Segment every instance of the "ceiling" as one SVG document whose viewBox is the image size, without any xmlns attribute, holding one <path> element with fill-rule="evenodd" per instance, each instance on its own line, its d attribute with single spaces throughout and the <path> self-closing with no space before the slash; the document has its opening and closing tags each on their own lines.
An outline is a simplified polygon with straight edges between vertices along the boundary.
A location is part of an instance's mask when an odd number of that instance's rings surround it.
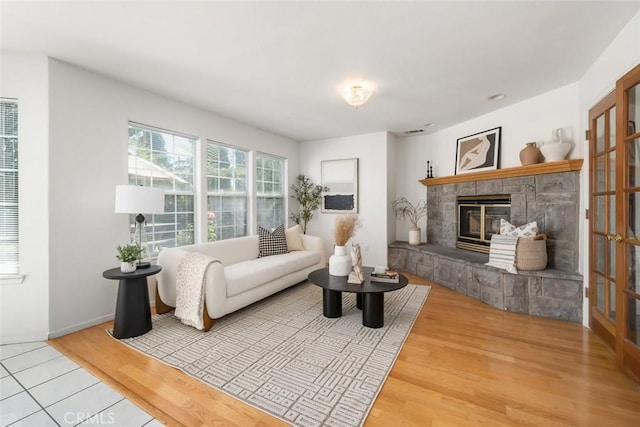
<svg viewBox="0 0 640 427">
<path fill-rule="evenodd" d="M 402 134 L 405 130 L 420 129 L 428 122 L 438 123 L 424 132 L 435 131 L 578 80 L 638 10 L 640 2 L 582 1 L 546 2 L 495 2 L 473 1 L 437 2 L 177 2 L 140 1 L 136 2 L 0 2 L 0 41 L 2 49 L 41 53 L 148 90 L 299 141 L 386 131 Z M 352 82 L 368 82 L 375 92 L 367 103 L 356 110 L 341 99 L 341 92 Z M 501 101 L 487 101 L 488 96 L 499 93 L 508 95 Z"/>
</svg>

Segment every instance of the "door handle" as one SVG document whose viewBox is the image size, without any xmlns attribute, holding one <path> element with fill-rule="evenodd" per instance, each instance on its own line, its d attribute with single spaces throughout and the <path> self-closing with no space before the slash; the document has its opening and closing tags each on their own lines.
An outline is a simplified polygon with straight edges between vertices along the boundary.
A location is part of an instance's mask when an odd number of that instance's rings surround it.
<svg viewBox="0 0 640 427">
<path fill-rule="evenodd" d="M 620 242 L 623 238 L 621 235 L 617 234 L 607 234 L 606 236 L 608 240 L 618 242 Z"/>
</svg>

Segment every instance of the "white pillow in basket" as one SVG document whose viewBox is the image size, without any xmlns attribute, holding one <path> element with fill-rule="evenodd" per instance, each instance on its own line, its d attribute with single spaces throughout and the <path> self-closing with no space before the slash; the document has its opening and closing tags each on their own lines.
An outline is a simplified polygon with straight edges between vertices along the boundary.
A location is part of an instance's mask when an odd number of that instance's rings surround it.
<svg viewBox="0 0 640 427">
<path fill-rule="evenodd" d="M 506 235 L 522 237 L 527 237 L 531 238 L 535 237 L 538 233 L 538 229 L 536 220 L 531 222 L 517 227 L 505 220 L 501 218 L 500 231 L 500 235 Z"/>
</svg>

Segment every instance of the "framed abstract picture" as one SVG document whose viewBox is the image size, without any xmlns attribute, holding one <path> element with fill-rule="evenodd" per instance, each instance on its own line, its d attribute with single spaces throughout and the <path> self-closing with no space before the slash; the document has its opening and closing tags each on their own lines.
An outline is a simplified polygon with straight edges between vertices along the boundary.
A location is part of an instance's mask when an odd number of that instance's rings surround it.
<svg viewBox="0 0 640 427">
<path fill-rule="evenodd" d="M 321 177 L 322 185 L 328 187 L 329 191 L 323 193 L 322 202 L 322 213 L 358 213 L 358 158 L 354 159 L 329 160 L 321 162 Z"/>
<path fill-rule="evenodd" d="M 459 174 L 495 170 L 499 168 L 499 161 L 501 134 L 501 127 L 497 127 L 492 129 L 457 139 L 455 174 Z"/>
</svg>

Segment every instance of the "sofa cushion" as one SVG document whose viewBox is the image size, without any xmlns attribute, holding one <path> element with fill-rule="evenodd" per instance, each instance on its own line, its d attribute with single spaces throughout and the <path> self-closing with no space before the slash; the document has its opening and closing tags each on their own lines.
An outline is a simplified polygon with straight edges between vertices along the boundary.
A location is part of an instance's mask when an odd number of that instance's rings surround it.
<svg viewBox="0 0 640 427">
<path fill-rule="evenodd" d="M 280 225 L 271 232 L 259 226 L 258 228 L 259 244 L 259 251 L 258 258 L 287 253 L 287 243 L 284 229 L 284 225 Z"/>
<path fill-rule="evenodd" d="M 297 251 L 289 253 L 270 256 L 242 262 L 225 267 L 224 271 L 227 282 L 227 296 L 230 297 L 236 295 L 272 281 L 291 273 L 304 269 L 320 262 L 321 257 L 319 253 L 310 251 Z"/>
<path fill-rule="evenodd" d="M 286 230 L 285 231 L 286 240 L 288 251 L 300 251 L 304 249 L 300 235 L 302 234 L 302 230 L 299 224 Z"/>
</svg>

